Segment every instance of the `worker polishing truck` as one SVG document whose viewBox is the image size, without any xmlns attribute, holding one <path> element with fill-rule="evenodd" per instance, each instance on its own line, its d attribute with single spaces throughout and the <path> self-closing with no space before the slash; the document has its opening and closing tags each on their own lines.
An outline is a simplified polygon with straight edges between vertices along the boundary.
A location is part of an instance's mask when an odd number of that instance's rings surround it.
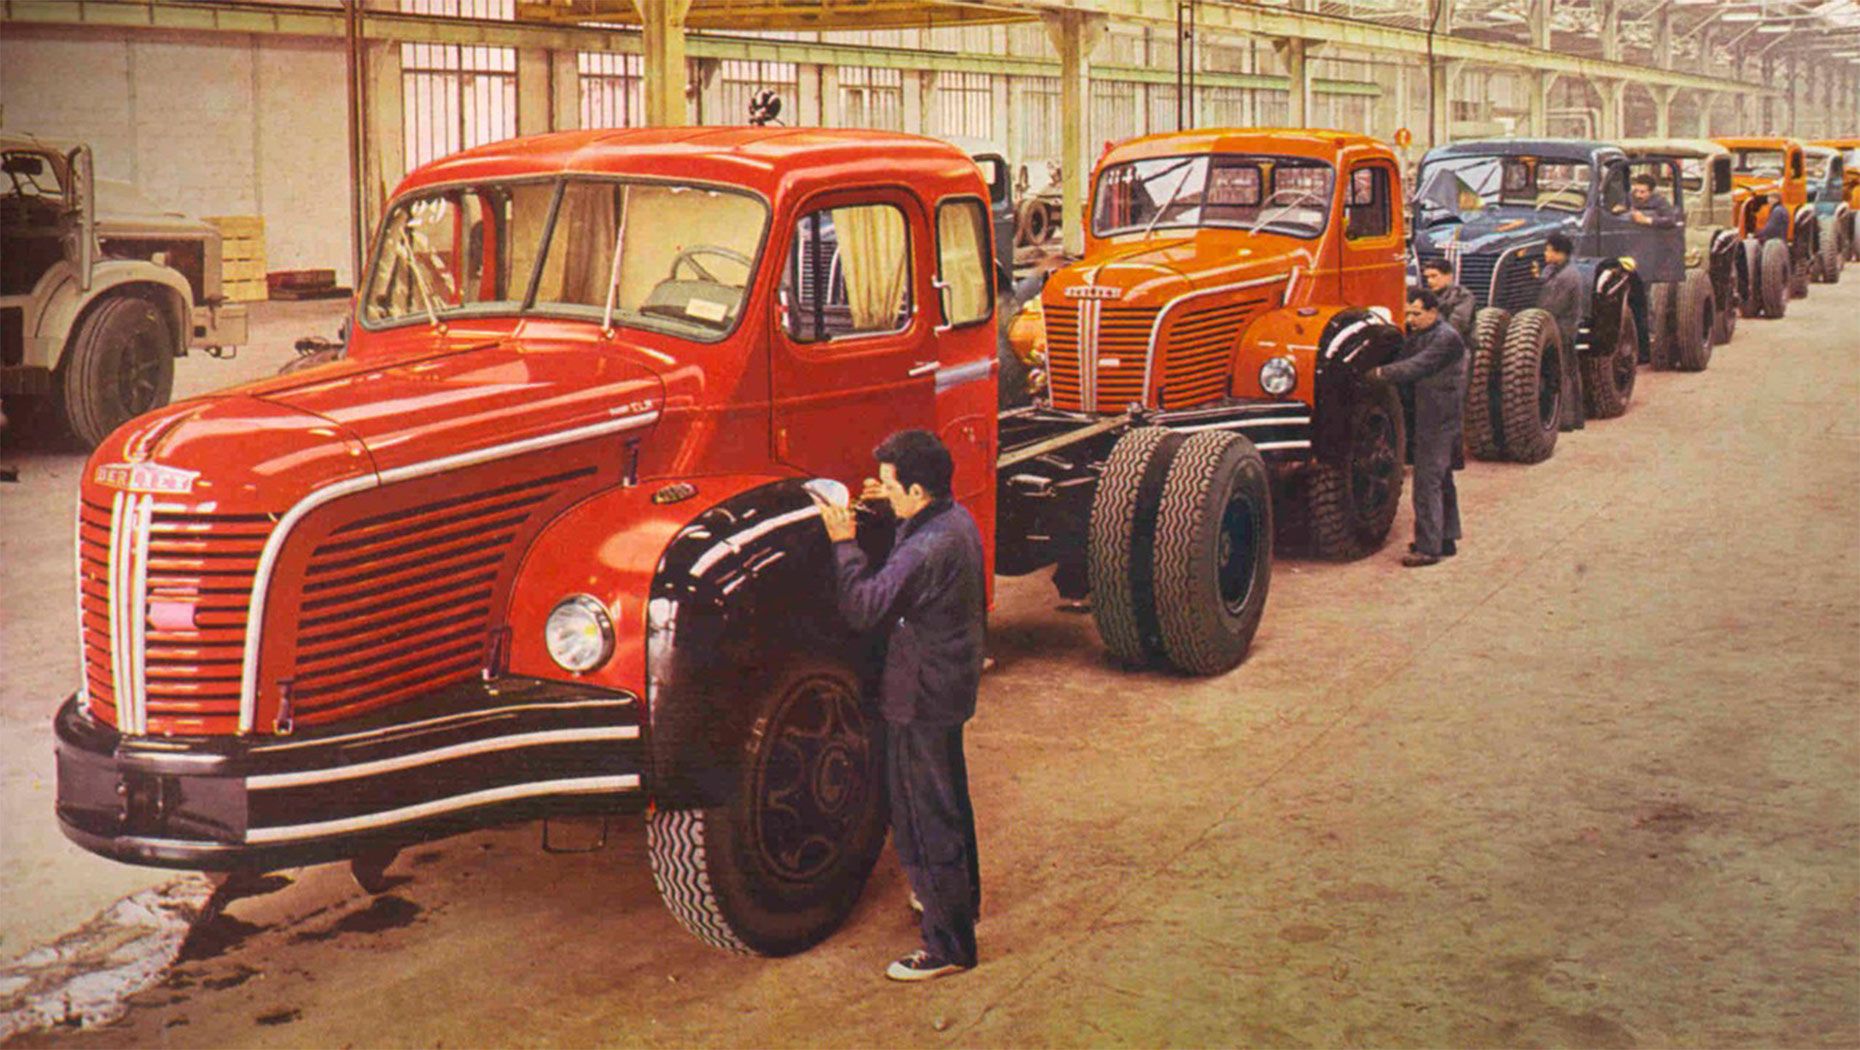
<svg viewBox="0 0 1860 1050">
<path fill-rule="evenodd" d="M 925 138 L 872 132 L 742 128 L 574 132 L 494 143 L 415 170 L 390 199 L 359 294 L 347 354 L 330 362 L 145 414 L 107 436 L 85 470 L 78 508 L 82 686 L 57 714 L 58 816 L 67 835 L 91 851 L 133 863 L 225 870 L 367 860 L 423 838 L 534 815 L 645 810 L 655 882 L 678 921 L 713 946 L 768 955 L 800 951 L 831 933 L 853 909 L 885 838 L 882 726 L 873 703 L 877 652 L 835 612 L 833 559 L 812 493 L 863 478 L 879 440 L 904 426 L 934 430 L 955 457 L 954 495 L 975 514 L 989 551 L 998 550 L 997 457 L 1034 470 L 1044 451 L 1003 447 L 996 420 L 994 282 L 988 187 L 960 149 Z M 1267 596 L 1271 527 L 1256 451 L 1237 433 L 1196 434 L 1140 475 L 1108 464 L 1102 484 L 1121 502 L 1160 490 L 1171 538 L 1149 530 L 1107 556 L 1152 567 L 1170 603 L 1152 626 L 1193 671 L 1225 671 L 1243 655 Z"/>
</svg>

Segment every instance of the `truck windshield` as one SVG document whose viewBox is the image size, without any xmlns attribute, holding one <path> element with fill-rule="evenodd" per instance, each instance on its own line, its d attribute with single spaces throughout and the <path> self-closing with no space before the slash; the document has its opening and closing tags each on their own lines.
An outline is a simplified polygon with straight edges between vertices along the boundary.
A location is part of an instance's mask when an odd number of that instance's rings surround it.
<svg viewBox="0 0 1860 1050">
<path fill-rule="evenodd" d="M 466 313 L 512 312 L 520 308 L 540 245 L 556 183 L 552 182 L 497 183 L 451 188 L 398 201 L 385 222 L 367 292 L 362 302 L 363 320 L 374 323 Z"/>
<path fill-rule="evenodd" d="M 567 182 L 538 286 L 534 308 L 602 318 L 612 296 L 614 324 L 656 329 L 703 341 L 715 340 L 736 327 L 767 224 L 768 209 L 761 199 L 744 192 L 686 184 L 634 181 L 579 179 Z"/>
<path fill-rule="evenodd" d="M 1521 207 L 1537 210 L 1582 211 L 1588 200 L 1592 171 L 1588 163 L 1547 160 L 1528 156 L 1474 156 L 1441 158 L 1426 165 L 1421 172 L 1418 200 L 1430 207 L 1463 215 L 1496 206 Z"/>
<path fill-rule="evenodd" d="M 714 340 L 734 327 L 767 221 L 767 207 L 753 195 L 693 185 L 577 178 L 493 183 L 448 188 L 398 201 L 385 221 L 363 306 L 363 320 L 372 324 L 533 310 L 603 319 L 612 289 L 614 324 L 660 329 L 698 340 Z M 535 299 L 524 300 L 533 282 Z"/>
<path fill-rule="evenodd" d="M 1734 160 L 1734 171 L 1739 174 L 1745 174 L 1773 178 L 1782 176 L 1784 165 L 1783 151 L 1774 149 L 1733 150 Z"/>
<path fill-rule="evenodd" d="M 24 150 L 6 150 L 2 155 L 5 181 L 0 183 L 0 196 L 19 198 L 35 197 L 50 198 L 62 198 L 63 190 L 58 173 L 62 165 L 62 160 L 40 152 Z"/>
<path fill-rule="evenodd" d="M 1203 154 L 1150 159 L 1109 166 L 1101 171 L 1093 196 L 1093 232 L 1099 237 L 1161 228 L 1216 227 L 1280 233 L 1306 239 L 1316 238 L 1324 232 L 1330 214 L 1334 169 L 1321 161 L 1298 157 Z"/>
</svg>

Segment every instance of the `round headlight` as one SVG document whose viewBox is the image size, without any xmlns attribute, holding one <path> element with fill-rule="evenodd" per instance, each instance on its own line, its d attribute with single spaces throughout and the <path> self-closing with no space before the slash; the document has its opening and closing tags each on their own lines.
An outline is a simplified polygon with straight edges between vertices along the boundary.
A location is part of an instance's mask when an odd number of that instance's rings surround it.
<svg viewBox="0 0 1860 1050">
<path fill-rule="evenodd" d="M 1259 381 L 1262 388 L 1267 394 L 1274 396 L 1282 396 L 1292 391 L 1296 385 L 1297 379 L 1296 365 L 1290 357 L 1275 357 L 1267 360 L 1262 366 L 1259 373 Z"/>
<path fill-rule="evenodd" d="M 558 603 L 547 618 L 544 627 L 545 643 L 551 657 L 563 669 L 577 674 L 586 673 L 600 667 L 612 654 L 614 647 L 614 633 L 611 621 L 604 607 L 595 599 L 587 595 L 572 595 Z"/>
</svg>

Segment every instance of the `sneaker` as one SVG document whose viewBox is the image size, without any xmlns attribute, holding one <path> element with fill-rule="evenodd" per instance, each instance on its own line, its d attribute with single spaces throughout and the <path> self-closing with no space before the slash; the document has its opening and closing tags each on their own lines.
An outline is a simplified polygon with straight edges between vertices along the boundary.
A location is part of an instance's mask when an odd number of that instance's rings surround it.
<svg viewBox="0 0 1860 1050">
<path fill-rule="evenodd" d="M 934 957 L 927 950 L 919 949 L 891 963 L 885 972 L 887 978 L 895 981 L 908 982 L 931 980 L 966 971 L 969 967 L 943 961 Z"/>
<path fill-rule="evenodd" d="M 1431 566 L 1439 563 L 1441 558 L 1437 556 L 1418 552 L 1406 554 L 1401 560 L 1402 566 L 1411 568 Z"/>
</svg>

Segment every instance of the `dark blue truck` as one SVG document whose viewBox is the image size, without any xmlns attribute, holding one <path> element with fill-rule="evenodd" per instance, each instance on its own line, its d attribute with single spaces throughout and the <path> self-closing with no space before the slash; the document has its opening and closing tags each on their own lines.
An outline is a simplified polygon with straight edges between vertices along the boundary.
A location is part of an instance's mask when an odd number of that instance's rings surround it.
<svg viewBox="0 0 1860 1050">
<path fill-rule="evenodd" d="M 1564 410 L 1562 394 L 1567 369 L 1578 373 L 1586 415 L 1604 419 L 1625 413 L 1640 362 L 1650 360 L 1649 303 L 1657 286 L 1667 284 L 1662 300 L 1686 281 L 1685 190 L 1678 164 L 1669 158 L 1631 158 L 1616 146 L 1592 141 L 1503 139 L 1464 142 L 1430 150 L 1421 161 L 1415 202 L 1415 262 L 1444 259 L 1453 266 L 1457 281 L 1474 295 L 1478 306 L 1469 378 L 1466 424 L 1467 450 L 1481 458 L 1536 463 L 1552 455 Z M 1571 346 L 1565 346 L 1553 317 L 1535 308 L 1543 282 L 1543 248 L 1550 234 L 1561 231 L 1575 244 L 1571 263 L 1582 276 L 1585 300 L 1582 319 Z M 1656 228 L 1634 221 L 1629 179 L 1644 172 L 1653 175 L 1679 217 L 1672 227 Z"/>
</svg>

